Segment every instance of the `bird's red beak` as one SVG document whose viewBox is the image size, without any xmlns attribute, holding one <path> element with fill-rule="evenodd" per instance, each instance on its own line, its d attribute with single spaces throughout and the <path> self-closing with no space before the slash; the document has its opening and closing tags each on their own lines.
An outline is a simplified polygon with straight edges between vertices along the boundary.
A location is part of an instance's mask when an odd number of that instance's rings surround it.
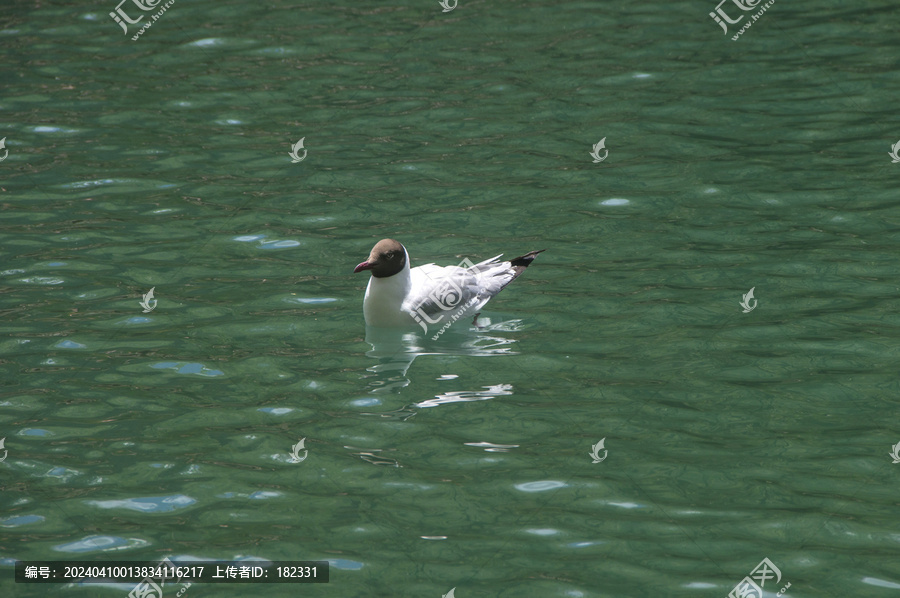
<svg viewBox="0 0 900 598">
<path fill-rule="evenodd" d="M 363 263 L 358 264 L 354 270 L 354 273 L 358 273 L 365 270 L 371 269 L 374 266 L 367 261 L 361 262 Z"/>
</svg>

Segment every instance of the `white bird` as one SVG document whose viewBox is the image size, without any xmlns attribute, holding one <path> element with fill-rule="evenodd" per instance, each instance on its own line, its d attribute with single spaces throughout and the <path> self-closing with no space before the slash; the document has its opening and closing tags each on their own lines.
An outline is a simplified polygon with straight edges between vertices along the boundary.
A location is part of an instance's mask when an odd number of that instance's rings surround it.
<svg viewBox="0 0 900 598">
<path fill-rule="evenodd" d="M 478 312 L 494 296 L 523 272 L 541 250 L 531 252 L 508 261 L 498 261 L 499 256 L 476 264 L 464 260 L 463 266 L 440 267 L 432 263 L 412 268 L 407 250 L 399 241 L 384 238 L 374 246 L 367 260 L 356 266 L 355 273 L 370 269 L 372 275 L 367 286 L 363 308 L 366 325 L 381 327 L 409 327 L 417 324 L 427 331 L 427 323 L 441 325 Z"/>
</svg>

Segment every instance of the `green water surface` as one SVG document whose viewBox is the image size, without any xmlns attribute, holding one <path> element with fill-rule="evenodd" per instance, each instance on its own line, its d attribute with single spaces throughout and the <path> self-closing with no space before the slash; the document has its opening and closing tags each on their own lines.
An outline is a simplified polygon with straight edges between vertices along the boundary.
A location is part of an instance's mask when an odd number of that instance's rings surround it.
<svg viewBox="0 0 900 598">
<path fill-rule="evenodd" d="M 775 2 L 735 42 L 709 17 L 717 2 L 491 2 L 464 0 L 447 13 L 436 0 L 409 2 L 176 1 L 134 42 L 110 17 L 117 0 L 10 2 L 0 16 L 0 132 L 9 155 L 0 163 L 0 429 L 8 455 L 0 465 L 0 596 L 125 597 L 133 585 L 14 584 L 14 560 L 270 559 L 330 561 L 328 585 L 194 584 L 185 597 L 441 597 L 454 588 L 454 598 L 723 598 L 766 557 L 782 574 L 764 585 L 765 597 L 811 598 L 900 596 L 900 466 L 888 455 L 900 439 L 898 416 L 900 167 L 888 154 L 900 138 L 897 3 Z M 461 320 L 440 337 L 379 335 L 365 328 L 361 302 L 368 275 L 351 271 L 384 236 L 403 241 L 415 266 L 548 250 L 484 310 L 481 330 Z M 294 464 L 290 449 L 303 437 L 307 458 Z M 145 314 L 139 301 L 152 287 L 158 304 Z M 289 151 L 302 137 L 306 158 L 293 163 Z M 596 164 L 589 153 L 602 138 L 608 154 Z M 134 19 L 143 12 L 132 2 L 120 6 Z M 752 287 L 754 310 L 739 304 Z M 599 464 L 589 453 L 604 438 Z"/>
</svg>

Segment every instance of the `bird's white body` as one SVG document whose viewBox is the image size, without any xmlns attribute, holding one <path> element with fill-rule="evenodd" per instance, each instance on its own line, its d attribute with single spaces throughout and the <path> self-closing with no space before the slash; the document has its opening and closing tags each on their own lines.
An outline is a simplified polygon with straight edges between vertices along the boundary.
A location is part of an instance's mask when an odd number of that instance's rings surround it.
<svg viewBox="0 0 900 598">
<path fill-rule="evenodd" d="M 408 313 L 403 312 L 401 308 L 410 292 L 411 286 L 411 270 L 409 266 L 409 257 L 407 252 L 406 257 L 406 263 L 402 271 L 392 276 L 380 278 L 371 275 L 365 294 L 363 307 L 365 322 L 369 325 L 389 327 L 401 327 L 415 325 L 415 322 Z"/>
<path fill-rule="evenodd" d="M 367 325 L 383 327 L 412 327 L 446 322 L 449 317 L 455 316 L 454 320 L 475 314 L 495 295 L 519 274 L 510 262 L 497 261 L 500 256 L 467 267 L 455 266 L 440 267 L 432 263 L 410 269 L 409 256 L 406 252 L 405 265 L 401 271 L 394 275 L 386 277 L 371 276 L 365 294 L 363 309 Z"/>
</svg>

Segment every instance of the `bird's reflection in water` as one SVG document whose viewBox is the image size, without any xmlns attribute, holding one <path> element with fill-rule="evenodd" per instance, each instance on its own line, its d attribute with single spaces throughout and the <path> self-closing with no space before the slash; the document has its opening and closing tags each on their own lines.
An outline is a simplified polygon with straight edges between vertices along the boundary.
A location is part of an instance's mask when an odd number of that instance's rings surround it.
<svg viewBox="0 0 900 598">
<path fill-rule="evenodd" d="M 410 383 L 407 373 L 414 360 L 419 356 L 434 355 L 450 355 L 486 357 L 517 354 L 511 349 L 516 340 L 499 336 L 497 332 L 507 332 L 520 330 L 521 320 L 512 320 L 491 324 L 489 319 L 481 318 L 478 329 L 461 323 L 435 339 L 435 332 L 424 333 L 420 330 L 414 331 L 366 327 L 366 341 L 372 348 L 365 355 L 379 362 L 367 368 L 368 393 L 398 393 Z M 482 400 L 505 394 L 511 394 L 511 386 L 502 384 L 488 387 L 483 391 L 464 391 L 439 395 L 435 399 L 415 404 L 419 407 L 429 407 L 445 402 L 472 400 Z M 407 418 L 415 413 L 407 409 L 403 410 Z M 392 412 L 394 417 L 404 415 Z M 381 415 L 391 417 L 390 413 Z"/>
</svg>

